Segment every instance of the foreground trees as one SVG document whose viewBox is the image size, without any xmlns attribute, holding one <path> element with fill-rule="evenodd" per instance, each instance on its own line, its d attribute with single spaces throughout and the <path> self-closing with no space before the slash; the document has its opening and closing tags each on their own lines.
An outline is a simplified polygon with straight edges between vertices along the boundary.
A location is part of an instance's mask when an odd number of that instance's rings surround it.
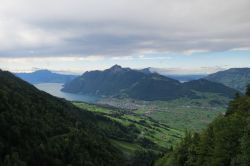
<svg viewBox="0 0 250 166">
<path fill-rule="evenodd" d="M 176 148 L 176 149 L 166 155 L 158 161 L 157 165 L 176 166 L 248 166 L 250 162 L 250 86 L 248 86 L 245 96 L 238 96 L 230 103 L 227 111 L 225 115 L 221 115 L 210 124 L 206 130 L 199 134 L 193 134 L 187 133 L 185 138 L 182 141 Z"/>
<path fill-rule="evenodd" d="M 89 166 L 94 165 L 120 165 L 124 163 L 121 157 L 121 152 L 111 145 L 105 135 L 100 130 L 96 124 L 98 117 L 90 112 L 78 109 L 70 103 L 64 100 L 52 96 L 38 90 L 34 87 L 23 81 L 17 78 L 13 75 L 7 72 L 0 71 L 0 166 L 51 166 L 49 165 L 57 166 L 70 165 L 74 166 L 87 165 Z"/>
</svg>

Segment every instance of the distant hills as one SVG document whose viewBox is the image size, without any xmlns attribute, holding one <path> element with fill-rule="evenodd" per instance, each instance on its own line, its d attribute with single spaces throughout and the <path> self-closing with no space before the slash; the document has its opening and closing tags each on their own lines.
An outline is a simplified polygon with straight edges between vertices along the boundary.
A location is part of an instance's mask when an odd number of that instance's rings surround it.
<svg viewBox="0 0 250 166">
<path fill-rule="evenodd" d="M 117 97 L 125 97 L 143 100 L 169 100 L 183 97 L 194 98 L 200 98 L 199 93 L 212 93 L 221 95 L 227 97 L 233 97 L 237 91 L 224 85 L 206 80 L 202 79 L 191 81 L 192 82 L 181 83 L 178 81 L 159 74 L 150 72 L 146 69 L 142 70 L 135 70 L 128 68 L 123 68 L 120 66 L 116 65 L 112 67 L 103 71 L 94 71 L 86 72 L 82 75 L 65 84 L 65 85 L 62 91 L 73 93 L 77 93 Z"/>
<path fill-rule="evenodd" d="M 163 73 L 160 69 L 149 67 L 139 70 L 140 71 L 146 74 L 155 73 L 157 73 L 164 76 L 177 80 L 181 82 L 185 82 L 189 81 L 196 80 L 203 78 L 207 76 L 206 74 L 172 74 L 164 72 Z"/>
<path fill-rule="evenodd" d="M 177 80 L 181 82 L 187 82 L 189 81 L 201 79 L 207 76 L 208 75 L 196 74 L 182 74 L 184 75 L 178 74 L 180 75 L 164 75 L 166 76 L 173 79 Z"/>
<path fill-rule="evenodd" d="M 117 65 L 115 65 L 109 69 L 102 71 L 95 71 L 85 72 L 83 75 L 76 78 L 70 82 L 66 83 L 63 89 L 62 90 L 66 92 L 77 93 L 89 94 L 100 95 L 107 95 L 105 96 L 115 95 L 119 94 L 122 89 L 126 89 L 130 87 L 133 84 L 141 79 L 144 75 L 146 75 L 141 72 L 135 71 L 128 68 L 123 68 Z"/>
<path fill-rule="evenodd" d="M 177 80 L 181 82 L 186 82 L 194 80 L 197 80 L 203 78 L 207 76 L 206 74 L 172 74 L 161 72 L 161 70 L 159 69 L 148 67 L 149 68 L 145 68 L 138 71 L 140 71 L 146 74 L 158 73 L 159 74 L 173 79 Z"/>
<path fill-rule="evenodd" d="M 72 80 L 77 76 L 73 75 L 69 75 L 54 73 L 48 70 L 37 70 L 37 71 L 30 73 L 15 73 L 15 75 L 24 80 L 32 84 L 45 83 L 64 83 L 68 82 Z"/>
<path fill-rule="evenodd" d="M 227 70 L 218 72 L 207 76 L 205 79 L 215 82 L 221 83 L 227 86 L 238 90 L 244 93 L 245 92 L 245 88 L 250 82 L 250 68 L 233 68 Z"/>
</svg>

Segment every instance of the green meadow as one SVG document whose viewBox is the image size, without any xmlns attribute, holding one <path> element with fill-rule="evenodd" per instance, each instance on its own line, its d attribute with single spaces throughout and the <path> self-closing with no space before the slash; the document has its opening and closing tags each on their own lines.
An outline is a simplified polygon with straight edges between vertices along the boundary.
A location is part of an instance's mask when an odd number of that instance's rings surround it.
<svg viewBox="0 0 250 166">
<path fill-rule="evenodd" d="M 183 99 L 168 101 L 142 101 L 127 99 L 123 100 L 115 99 L 106 99 L 99 102 L 99 104 L 91 104 L 80 102 L 72 102 L 78 107 L 106 118 L 122 126 L 130 129 L 130 135 L 133 135 L 132 139 L 124 139 L 120 137 L 110 137 L 111 143 L 123 152 L 125 156 L 127 156 L 128 160 L 135 157 L 139 153 L 150 153 L 158 155 L 175 146 L 181 139 L 185 135 L 185 131 L 199 131 L 203 129 L 217 116 L 224 113 L 226 108 L 225 106 L 229 100 L 221 98 L 217 103 L 207 98 L 205 99 L 194 99 L 192 100 L 183 98 Z M 105 131 L 111 127 L 102 122 L 101 126 Z M 111 130 L 117 130 L 116 128 Z"/>
</svg>

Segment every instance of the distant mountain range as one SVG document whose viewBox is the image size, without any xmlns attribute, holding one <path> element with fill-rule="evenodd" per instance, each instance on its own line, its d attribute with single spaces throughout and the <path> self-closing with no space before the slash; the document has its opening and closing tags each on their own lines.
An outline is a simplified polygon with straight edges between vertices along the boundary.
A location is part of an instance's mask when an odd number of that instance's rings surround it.
<svg viewBox="0 0 250 166">
<path fill-rule="evenodd" d="M 163 75 L 170 78 L 177 80 L 181 82 L 186 82 L 194 80 L 197 80 L 203 78 L 207 76 L 207 74 L 169 74 L 169 73 L 167 74 L 163 72 L 160 72 L 162 71 L 155 68 L 148 67 L 148 68 L 141 69 L 140 71 L 146 74 L 155 73 L 159 73 L 157 74 Z"/>
<path fill-rule="evenodd" d="M 215 82 L 221 83 L 229 87 L 239 90 L 239 91 L 244 93 L 246 85 L 250 84 L 250 68 L 233 68 L 227 70 L 218 72 L 207 76 L 205 79 Z"/>
<path fill-rule="evenodd" d="M 157 99 L 164 100 L 181 97 L 195 97 L 193 88 L 187 87 L 187 85 L 199 83 L 204 82 L 201 84 L 208 84 L 205 86 L 211 85 L 210 87 L 216 86 L 209 81 L 222 84 L 244 93 L 246 85 L 250 83 L 250 68 L 234 68 L 208 75 L 166 75 L 162 76 L 150 67 L 140 70 L 133 70 L 129 68 L 122 68 L 121 66 L 115 65 L 109 69 L 102 71 L 96 71 L 86 72 L 81 76 L 62 74 L 55 73 L 48 70 L 40 70 L 30 73 L 15 73 L 16 76 L 32 84 L 45 83 L 62 83 L 66 85 L 62 90 L 66 92 L 77 93 L 92 94 L 97 95 L 123 97 L 128 97 L 151 100 Z M 223 96 L 232 96 L 227 94 L 225 95 L 223 89 L 226 87 L 221 87 Z M 217 88 L 213 93 L 217 92 Z M 199 88 L 196 92 L 201 90 Z M 211 89 L 206 91 L 210 92 Z M 207 79 L 209 82 L 205 82 Z"/>
<path fill-rule="evenodd" d="M 32 84 L 45 83 L 64 83 L 68 82 L 72 80 L 77 76 L 73 75 L 69 75 L 54 73 L 48 70 L 37 70 L 37 71 L 30 73 L 15 73 L 16 76 Z"/>
<path fill-rule="evenodd" d="M 184 75 L 178 74 L 180 75 L 164 75 L 166 76 L 173 79 L 177 80 L 181 82 L 187 82 L 189 81 L 201 79 L 207 76 L 208 75 L 196 74 L 185 74 L 187 75 L 183 74 Z"/>
<path fill-rule="evenodd" d="M 153 73 L 146 69 L 140 70 L 133 70 L 129 68 L 123 68 L 120 66 L 116 65 L 112 67 L 103 71 L 96 71 L 86 72 L 82 75 L 65 84 L 65 87 L 61 90 L 65 92 L 76 93 L 89 94 L 96 95 L 118 97 L 125 97 L 143 100 L 167 100 L 179 98 L 183 97 L 194 98 L 200 98 L 199 93 L 212 93 L 220 95 L 227 97 L 233 97 L 237 91 L 222 84 L 213 82 L 203 79 L 194 80 L 186 83 L 182 83 L 174 79 L 163 76 L 157 73 Z"/>
</svg>

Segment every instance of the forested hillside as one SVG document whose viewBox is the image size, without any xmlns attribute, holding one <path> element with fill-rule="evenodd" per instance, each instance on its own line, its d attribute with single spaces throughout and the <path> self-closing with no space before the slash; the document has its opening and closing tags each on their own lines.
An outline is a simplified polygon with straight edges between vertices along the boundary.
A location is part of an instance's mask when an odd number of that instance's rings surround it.
<svg viewBox="0 0 250 166">
<path fill-rule="evenodd" d="M 62 91 L 72 93 L 77 93 L 119 98 L 130 98 L 147 101 L 160 100 L 164 101 L 182 98 L 184 97 L 193 99 L 194 98 L 201 98 L 201 93 L 211 93 L 232 98 L 237 91 L 222 84 L 213 82 L 203 79 L 196 80 L 185 83 L 182 83 L 178 81 L 156 73 L 152 73 L 145 70 L 141 71 L 135 70 L 128 68 L 123 68 L 120 66 L 116 65 L 112 67 L 103 71 L 95 71 L 85 72 L 84 74 L 65 84 Z"/>
<path fill-rule="evenodd" d="M 248 86 L 247 91 L 245 96 L 236 96 L 234 100 L 230 103 L 227 111 L 225 115 L 220 116 L 211 123 L 208 128 L 199 134 L 195 133 L 193 134 L 187 133 L 185 138 L 182 141 L 172 152 L 167 154 L 156 163 L 160 166 L 166 165 L 164 166 L 248 166 L 250 162 L 250 86 Z"/>
<path fill-rule="evenodd" d="M 58 98 L 52 96 L 38 90 L 34 87 L 16 77 L 12 73 L 0 71 L 0 143 L 0 166 L 14 166 L 12 165 L 22 166 L 29 165 L 27 166 L 72 165 L 123 165 L 122 159 L 120 151 L 113 147 L 109 142 L 107 138 L 99 128 L 95 125 L 98 118 L 98 116 L 86 111 L 78 109 L 70 103 Z"/>
<path fill-rule="evenodd" d="M 238 90 L 244 93 L 246 89 L 246 87 L 250 82 L 250 68 L 232 68 L 227 70 L 218 72 L 213 74 L 208 75 L 205 79 L 216 82 L 221 83 L 227 86 Z"/>
</svg>

